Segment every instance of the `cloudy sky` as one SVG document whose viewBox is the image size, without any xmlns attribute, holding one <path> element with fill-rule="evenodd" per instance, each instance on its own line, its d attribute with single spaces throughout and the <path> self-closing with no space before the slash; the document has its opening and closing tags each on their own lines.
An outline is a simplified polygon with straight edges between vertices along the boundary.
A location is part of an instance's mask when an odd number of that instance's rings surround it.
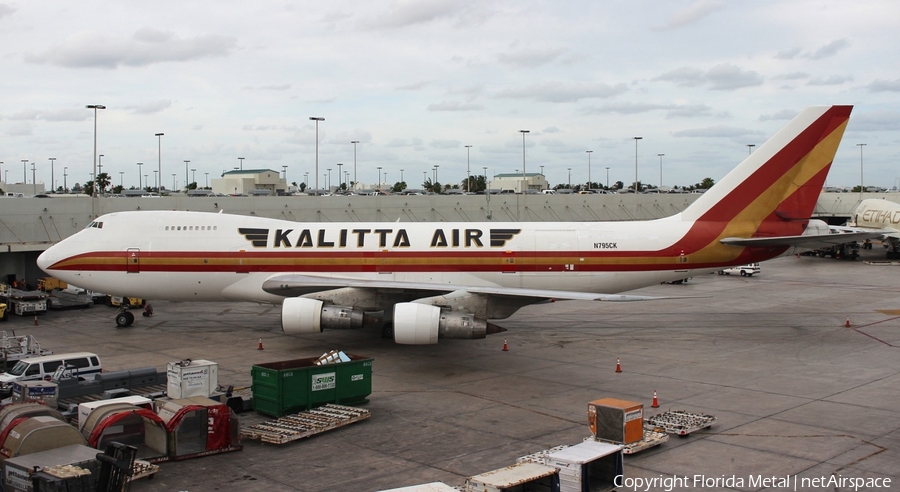
<svg viewBox="0 0 900 492">
<path fill-rule="evenodd" d="M 287 170 L 288 181 L 314 180 L 316 128 L 310 116 L 325 117 L 319 126 L 319 179 L 332 168 L 332 184 L 338 181 L 338 162 L 353 180 L 354 144 L 356 139 L 358 181 L 375 184 L 379 165 L 391 184 L 402 177 L 415 189 L 438 165 L 438 181 L 458 183 L 465 178 L 468 149 L 472 174 L 522 171 L 522 129 L 527 129 L 525 170 L 544 172 L 553 184 L 587 180 L 589 151 L 593 182 L 606 182 L 633 182 L 637 135 L 639 178 L 644 183 L 659 185 L 659 156 L 663 153 L 663 185 L 689 185 L 708 177 L 719 180 L 748 153 L 748 144 L 760 144 L 800 110 L 809 105 L 854 104 L 853 115 L 827 184 L 858 185 L 862 147 L 865 184 L 890 187 L 900 180 L 900 65 L 896 64 L 900 33 L 900 3 L 891 0 L 745 1 L 706 0 L 554 1 L 375 0 L 361 1 L 179 1 L 133 2 L 0 0 L 0 47 L 2 102 L 0 109 L 0 159 L 4 179 L 31 182 L 31 162 L 37 162 L 37 180 L 50 183 L 50 157 L 55 157 L 55 184 L 62 185 L 62 167 L 68 167 L 68 183 L 88 181 L 92 166 L 94 113 L 86 104 L 106 105 L 97 115 L 98 146 L 104 170 L 127 187 L 138 184 L 138 161 L 152 183 L 161 147 L 163 184 L 184 186 L 186 159 L 199 184 L 237 166 Z"/>
</svg>

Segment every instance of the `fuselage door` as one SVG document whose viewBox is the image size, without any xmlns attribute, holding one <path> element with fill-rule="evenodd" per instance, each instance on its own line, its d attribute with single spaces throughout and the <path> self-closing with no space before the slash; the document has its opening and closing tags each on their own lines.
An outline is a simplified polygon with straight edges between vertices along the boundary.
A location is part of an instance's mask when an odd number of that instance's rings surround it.
<svg viewBox="0 0 900 492">
<path fill-rule="evenodd" d="M 128 248 L 126 254 L 126 273 L 140 273 L 140 248 Z"/>
</svg>

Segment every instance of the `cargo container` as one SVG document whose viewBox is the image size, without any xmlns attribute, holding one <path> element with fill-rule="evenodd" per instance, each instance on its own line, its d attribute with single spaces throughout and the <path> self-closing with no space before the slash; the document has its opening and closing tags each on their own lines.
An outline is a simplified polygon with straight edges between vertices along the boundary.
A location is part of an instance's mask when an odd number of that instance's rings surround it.
<svg viewBox="0 0 900 492">
<path fill-rule="evenodd" d="M 192 397 L 178 400 L 158 400 L 154 402 L 157 413 L 164 423 L 168 434 L 168 459 L 177 460 L 240 450 L 240 425 L 233 411 L 226 405 L 205 397 Z"/>
<path fill-rule="evenodd" d="M 559 488 L 554 490 L 561 492 L 599 492 L 616 490 L 616 477 L 623 474 L 622 446 L 618 445 L 593 441 L 585 441 L 579 444 L 561 449 L 547 455 L 545 465 L 559 469 Z"/>
<path fill-rule="evenodd" d="M 588 403 L 588 416 L 589 426 L 593 435 L 597 439 L 622 444 L 628 444 L 640 441 L 643 437 L 643 407 L 641 403 L 610 398 L 603 398 Z"/>
<path fill-rule="evenodd" d="M 42 469 L 46 467 L 75 466 L 91 472 L 76 479 L 77 484 L 81 488 L 73 487 L 70 482 L 68 490 L 94 490 L 99 476 L 100 464 L 96 457 L 99 450 L 82 445 L 71 445 L 9 459 L 3 461 L 3 492 L 29 492 L 33 490 L 31 477 L 34 472 L 35 468 Z"/>
<path fill-rule="evenodd" d="M 48 450 L 74 444 L 85 445 L 85 441 L 75 427 L 53 417 L 43 416 L 37 416 L 18 421 L 14 421 L 7 426 L 0 435 L 0 460 Z"/>
<path fill-rule="evenodd" d="M 56 408 L 58 400 L 58 387 L 57 383 L 45 381 L 16 381 L 12 383 L 12 401 L 15 402 L 27 403 L 32 402 L 42 403 L 52 408 Z"/>
<path fill-rule="evenodd" d="M 186 360 L 167 363 L 167 396 L 174 399 L 189 398 L 197 396 L 208 397 L 213 394 L 218 385 L 218 364 L 207 360 Z"/>
<path fill-rule="evenodd" d="M 307 358 L 265 363 L 252 366 L 251 372 L 252 378 L 253 408 L 258 412 L 277 417 L 330 403 L 349 404 L 365 403 L 372 390 L 371 376 L 373 359 L 356 355 L 348 354 L 349 362 L 339 362 L 330 364 L 316 365 L 317 358 Z"/>
</svg>

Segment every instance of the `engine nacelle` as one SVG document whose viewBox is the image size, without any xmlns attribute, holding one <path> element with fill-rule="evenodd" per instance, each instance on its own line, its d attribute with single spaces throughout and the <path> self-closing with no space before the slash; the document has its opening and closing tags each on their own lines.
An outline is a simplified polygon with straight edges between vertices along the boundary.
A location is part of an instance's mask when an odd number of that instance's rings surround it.
<svg viewBox="0 0 900 492">
<path fill-rule="evenodd" d="M 354 329 L 363 327 L 365 315 L 362 310 L 342 306 L 326 305 L 320 300 L 298 297 L 300 298 L 288 298 L 283 301 L 282 310 L 282 330 L 288 334 L 297 334 L 320 333 L 324 328 L 335 329 Z"/>
<path fill-rule="evenodd" d="M 440 307 L 418 303 L 399 303 L 394 306 L 393 322 L 395 342 L 399 344 L 410 344 L 417 345 L 437 343 L 438 337 L 461 339 L 478 339 L 485 338 L 488 329 L 486 321 L 478 319 L 468 313 L 448 311 L 443 313 Z"/>
</svg>

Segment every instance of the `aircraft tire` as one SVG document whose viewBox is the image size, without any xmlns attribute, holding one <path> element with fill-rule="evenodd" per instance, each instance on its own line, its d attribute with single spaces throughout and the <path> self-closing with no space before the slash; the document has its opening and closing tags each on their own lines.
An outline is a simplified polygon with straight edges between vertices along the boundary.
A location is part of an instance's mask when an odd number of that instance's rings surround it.
<svg viewBox="0 0 900 492">
<path fill-rule="evenodd" d="M 116 315 L 116 319 L 115 317 L 117 327 L 127 327 L 134 323 L 134 315 L 130 312 L 126 311 Z"/>
</svg>

